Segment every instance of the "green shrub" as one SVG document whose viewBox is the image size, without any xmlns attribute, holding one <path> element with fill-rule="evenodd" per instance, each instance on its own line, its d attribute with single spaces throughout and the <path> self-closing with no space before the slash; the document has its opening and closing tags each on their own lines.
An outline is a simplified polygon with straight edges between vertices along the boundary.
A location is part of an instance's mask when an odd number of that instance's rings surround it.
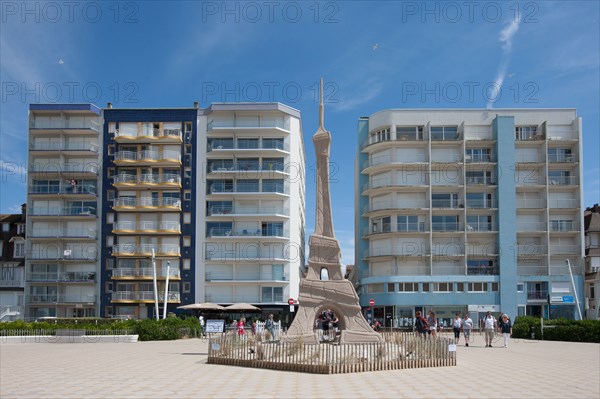
<svg viewBox="0 0 600 399">
<path fill-rule="evenodd" d="M 513 332 L 512 337 L 516 338 L 527 339 L 531 338 L 531 329 L 533 326 L 533 331 L 535 335 L 535 339 L 541 339 L 541 328 L 540 319 L 532 316 L 520 316 L 515 319 L 513 326 Z"/>
<path fill-rule="evenodd" d="M 591 342 L 600 343 L 600 321 L 596 320 L 585 320 L 553 319 L 551 320 L 544 320 L 544 326 L 550 328 L 544 328 L 543 340 L 574 342 Z M 535 335 L 535 339 L 542 339 L 540 319 L 532 316 L 522 316 L 515 319 L 513 327 L 513 337 L 516 338 L 530 339 L 532 326 Z"/>
</svg>

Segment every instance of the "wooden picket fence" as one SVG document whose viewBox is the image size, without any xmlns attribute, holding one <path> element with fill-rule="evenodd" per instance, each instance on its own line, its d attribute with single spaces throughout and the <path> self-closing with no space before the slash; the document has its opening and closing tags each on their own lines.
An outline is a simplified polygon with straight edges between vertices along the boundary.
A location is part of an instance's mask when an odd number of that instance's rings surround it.
<svg viewBox="0 0 600 399">
<path fill-rule="evenodd" d="M 383 332 L 384 343 L 358 343 L 346 344 L 322 343 L 317 345 L 305 344 L 301 339 L 293 342 L 264 341 L 260 337 L 246 336 L 241 338 L 232 332 L 211 336 L 209 342 L 208 363 L 216 364 L 324 374 L 332 374 L 416 368 L 452 366 L 456 366 L 456 351 L 449 351 L 449 346 L 453 341 L 443 338 L 423 338 L 411 332 Z"/>
</svg>

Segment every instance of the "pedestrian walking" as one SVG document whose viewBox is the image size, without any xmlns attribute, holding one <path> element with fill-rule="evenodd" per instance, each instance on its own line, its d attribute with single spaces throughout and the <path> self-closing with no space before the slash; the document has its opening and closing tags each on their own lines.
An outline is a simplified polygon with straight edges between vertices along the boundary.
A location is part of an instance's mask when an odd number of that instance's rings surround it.
<svg viewBox="0 0 600 399">
<path fill-rule="evenodd" d="M 453 328 L 455 344 L 458 344 L 460 339 L 460 335 L 462 324 L 462 320 L 459 313 L 456 313 L 453 322 Z"/>
<path fill-rule="evenodd" d="M 429 326 L 429 333 L 433 338 L 437 337 L 437 330 L 438 326 L 435 314 L 433 311 L 429 311 L 427 319 L 427 322 Z"/>
<path fill-rule="evenodd" d="M 274 315 L 270 313 L 266 321 L 265 322 L 265 327 L 268 332 L 270 335 L 270 339 L 273 340 L 275 339 L 274 334 Z"/>
<path fill-rule="evenodd" d="M 465 340 L 465 346 L 468 347 L 469 345 L 470 335 L 473 328 L 473 322 L 471 318 L 470 318 L 468 314 L 465 314 L 462 320 L 462 327 L 463 333 Z"/>
<path fill-rule="evenodd" d="M 503 335 L 504 341 L 504 348 L 508 347 L 509 340 L 511 335 L 512 335 L 512 325 L 510 320 L 506 314 L 503 314 L 502 318 L 503 320 L 501 331 Z"/>
<path fill-rule="evenodd" d="M 421 311 L 417 311 L 415 314 L 415 329 L 417 334 L 423 336 L 421 337 L 426 337 L 427 331 L 428 333 L 429 328 L 427 320 L 423 317 Z"/>
<path fill-rule="evenodd" d="M 497 325 L 497 321 L 490 311 L 488 311 L 483 321 L 484 331 L 485 337 L 486 347 L 492 347 L 492 342 Z"/>
<path fill-rule="evenodd" d="M 205 331 L 205 327 L 204 329 L 205 323 L 205 321 L 203 316 L 201 314 L 199 317 L 199 323 L 201 328 L 201 332 L 203 336 L 206 336 Z"/>
</svg>

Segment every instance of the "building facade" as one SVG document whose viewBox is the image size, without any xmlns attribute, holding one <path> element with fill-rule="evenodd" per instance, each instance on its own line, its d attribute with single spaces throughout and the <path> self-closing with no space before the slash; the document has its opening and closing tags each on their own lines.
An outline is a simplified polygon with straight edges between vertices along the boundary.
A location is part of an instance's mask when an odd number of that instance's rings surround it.
<svg viewBox="0 0 600 399">
<path fill-rule="evenodd" d="M 375 306 L 367 309 L 369 317 L 374 317 L 387 326 L 401 326 L 410 322 L 417 310 L 434 311 L 442 324 L 449 324 L 455 313 L 470 313 L 474 321 L 487 311 L 504 312 L 513 317 L 520 315 L 578 318 L 575 298 L 583 298 L 583 258 L 581 162 L 581 120 L 572 109 L 533 109 L 463 110 L 424 109 L 420 110 L 385 110 L 359 120 L 356 168 L 356 279 L 361 295 L 361 304 L 366 307 L 373 298 Z M 567 258 L 574 275 L 574 288 L 571 282 Z"/>
<path fill-rule="evenodd" d="M 596 203 L 594 206 L 586 209 L 584 213 L 585 254 L 585 286 L 586 318 L 591 319 L 599 319 L 600 303 L 600 210 L 600 206 Z"/>
<path fill-rule="evenodd" d="M 28 234 L 25 264 L 26 274 L 25 301 L 25 318 L 48 317 L 87 317 L 98 316 L 97 300 L 98 294 L 98 238 L 99 226 L 98 215 L 101 187 L 99 178 L 101 149 L 100 124 L 101 110 L 92 104 L 48 105 L 29 105 L 29 129 L 27 215 L 26 229 Z"/>
<path fill-rule="evenodd" d="M 91 105 L 30 105 L 27 231 L 25 301 L 27 318 L 52 317 L 91 317 L 148 318 L 176 311 L 180 305 L 210 301 L 226 305 L 242 301 L 261 307 L 265 312 L 287 314 L 288 298 L 297 298 L 301 269 L 304 264 L 304 213 L 305 155 L 299 111 L 278 103 L 221 103 L 202 109 L 195 103 L 193 108 L 115 109 L 110 103 L 104 110 Z"/>
<path fill-rule="evenodd" d="M 25 281 L 25 254 L 26 232 L 26 205 L 23 204 L 21 214 L 10 214 L 0 215 L 0 321 L 8 321 L 23 318 L 23 308 Z"/>
<path fill-rule="evenodd" d="M 203 110 L 199 119 L 199 131 L 197 169 L 202 176 L 198 186 L 198 213 L 203 219 L 196 223 L 196 248 L 204 257 L 197 262 L 200 283 L 196 289 L 196 298 L 203 301 L 225 304 L 240 302 L 252 303 L 266 311 L 288 317 L 288 298 L 298 298 L 299 283 L 304 260 L 305 198 L 305 159 L 300 112 L 284 105 L 275 103 L 248 103 L 232 104 L 220 103 Z"/>
</svg>

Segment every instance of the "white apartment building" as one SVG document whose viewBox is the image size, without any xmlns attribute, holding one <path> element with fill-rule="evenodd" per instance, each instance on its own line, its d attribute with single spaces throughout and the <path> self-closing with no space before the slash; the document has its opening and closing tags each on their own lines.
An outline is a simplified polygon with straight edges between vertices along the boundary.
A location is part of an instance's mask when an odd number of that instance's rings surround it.
<svg viewBox="0 0 600 399">
<path fill-rule="evenodd" d="M 200 112 L 198 124 L 197 168 L 200 172 L 197 182 L 197 203 L 196 248 L 203 251 L 203 257 L 197 261 L 196 300 L 224 304 L 240 302 L 252 303 L 267 311 L 282 312 L 289 298 L 297 298 L 301 270 L 304 264 L 305 192 L 305 158 L 300 111 L 278 103 L 216 103 Z"/>
<path fill-rule="evenodd" d="M 25 318 L 33 318 L 46 316 L 67 317 L 85 317 L 98 316 L 97 296 L 98 248 L 97 243 L 99 227 L 98 215 L 100 186 L 99 179 L 101 149 L 100 144 L 100 109 L 91 104 L 51 105 L 32 105 L 29 112 L 29 127 L 27 221 L 26 229 L 28 233 L 26 255 Z"/>
</svg>

